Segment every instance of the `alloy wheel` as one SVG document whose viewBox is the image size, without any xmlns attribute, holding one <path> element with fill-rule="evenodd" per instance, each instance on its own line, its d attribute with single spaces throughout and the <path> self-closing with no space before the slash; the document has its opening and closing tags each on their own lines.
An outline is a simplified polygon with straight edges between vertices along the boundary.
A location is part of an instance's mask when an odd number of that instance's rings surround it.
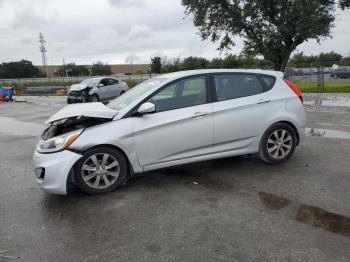
<svg viewBox="0 0 350 262">
<path fill-rule="evenodd" d="M 111 155 L 107 153 L 99 153 L 92 155 L 86 159 L 82 166 L 81 171 L 82 177 L 85 184 L 92 188 L 97 189 L 104 189 L 109 187 L 115 183 L 119 177 L 120 169 L 119 163 L 116 158 Z"/>
<path fill-rule="evenodd" d="M 292 136 L 288 130 L 283 129 L 279 129 L 272 132 L 267 141 L 267 151 L 270 156 L 275 159 L 282 159 L 286 157 L 291 151 L 292 149 L 292 145 L 293 141 L 292 140 Z"/>
</svg>

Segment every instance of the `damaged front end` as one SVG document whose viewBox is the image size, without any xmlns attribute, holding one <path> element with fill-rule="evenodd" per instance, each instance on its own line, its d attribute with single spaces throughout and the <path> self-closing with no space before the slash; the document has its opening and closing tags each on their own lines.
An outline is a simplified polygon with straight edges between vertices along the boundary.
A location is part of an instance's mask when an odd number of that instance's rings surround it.
<svg viewBox="0 0 350 262">
<path fill-rule="evenodd" d="M 85 129 L 94 126 L 103 124 L 112 121 L 114 117 L 119 112 L 107 107 L 101 103 L 87 103 L 83 104 L 67 105 L 52 116 L 46 121 L 49 125 L 44 131 L 41 136 L 42 139 L 36 147 L 36 151 L 40 153 L 52 153 L 61 151 L 69 148 L 69 147 L 80 135 Z"/>
<path fill-rule="evenodd" d="M 54 137 L 66 134 L 72 132 L 76 130 L 85 129 L 94 126 L 109 122 L 113 119 L 99 118 L 95 117 L 75 116 L 76 117 L 71 117 L 64 119 L 58 120 L 50 123 L 50 126 L 44 130 L 41 136 L 42 140 L 47 140 Z"/>
<path fill-rule="evenodd" d="M 79 90 L 70 90 L 68 93 L 67 103 L 69 104 L 76 103 L 82 103 L 89 102 L 90 98 L 90 94 L 89 93 L 92 88 L 92 87 L 87 86 L 85 89 Z"/>
</svg>

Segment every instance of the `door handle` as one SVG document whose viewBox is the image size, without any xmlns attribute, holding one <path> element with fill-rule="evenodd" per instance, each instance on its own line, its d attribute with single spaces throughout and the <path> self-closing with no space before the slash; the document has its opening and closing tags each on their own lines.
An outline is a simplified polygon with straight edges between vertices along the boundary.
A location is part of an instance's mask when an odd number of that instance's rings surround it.
<svg viewBox="0 0 350 262">
<path fill-rule="evenodd" d="M 198 112 L 194 113 L 194 115 L 190 118 L 200 118 L 204 117 L 209 113 L 205 112 Z"/>
<path fill-rule="evenodd" d="M 257 103 L 258 104 L 263 104 L 271 102 L 271 100 L 264 99 L 260 99 Z"/>
</svg>

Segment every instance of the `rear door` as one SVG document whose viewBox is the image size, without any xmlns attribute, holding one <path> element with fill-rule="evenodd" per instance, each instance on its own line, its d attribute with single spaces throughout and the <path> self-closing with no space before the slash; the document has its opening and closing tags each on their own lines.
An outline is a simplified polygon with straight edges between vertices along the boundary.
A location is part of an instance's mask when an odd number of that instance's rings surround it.
<svg viewBox="0 0 350 262">
<path fill-rule="evenodd" d="M 113 78 L 109 78 L 110 86 L 109 85 L 110 91 L 110 99 L 115 98 L 120 95 L 120 89 L 119 80 Z"/>
<path fill-rule="evenodd" d="M 213 75 L 214 93 L 217 102 L 213 103 L 214 117 L 214 152 L 222 152 L 234 150 L 249 150 L 249 148 L 256 148 L 258 142 L 258 138 L 265 126 L 269 118 L 272 114 L 270 106 L 271 99 L 268 92 L 273 86 L 276 80 L 274 76 L 264 76 L 263 80 L 261 76 L 253 74 L 246 74 L 227 73 L 221 74 Z"/>
<path fill-rule="evenodd" d="M 213 152 L 213 114 L 212 104 L 209 103 L 207 81 L 206 76 L 197 76 L 178 81 L 166 86 L 151 97 L 148 101 L 154 103 L 156 107 L 155 113 L 133 118 L 135 144 L 140 165 L 145 167 L 157 164 L 161 164 L 167 162 L 187 159 L 192 157 L 205 155 Z"/>
</svg>

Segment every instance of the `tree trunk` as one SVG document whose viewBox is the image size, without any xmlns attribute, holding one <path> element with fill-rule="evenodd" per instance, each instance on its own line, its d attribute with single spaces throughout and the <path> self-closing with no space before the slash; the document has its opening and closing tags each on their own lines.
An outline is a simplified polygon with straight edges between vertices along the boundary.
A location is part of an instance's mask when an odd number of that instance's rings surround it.
<svg viewBox="0 0 350 262">
<path fill-rule="evenodd" d="M 292 52 L 293 51 L 288 51 L 284 54 L 283 54 L 279 57 L 277 62 L 275 62 L 274 69 L 276 71 L 282 71 L 282 72 L 284 71 L 289 59 Z"/>
</svg>

